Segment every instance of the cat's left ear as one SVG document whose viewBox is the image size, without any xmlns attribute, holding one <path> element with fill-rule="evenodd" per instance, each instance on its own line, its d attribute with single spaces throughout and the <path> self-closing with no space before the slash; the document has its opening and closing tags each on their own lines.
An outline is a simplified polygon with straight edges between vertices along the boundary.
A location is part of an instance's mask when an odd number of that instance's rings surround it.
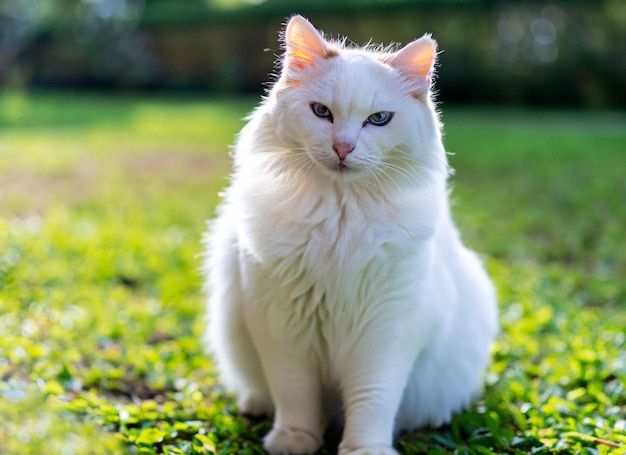
<svg viewBox="0 0 626 455">
<path fill-rule="evenodd" d="M 328 57 L 331 52 L 327 42 L 311 23 L 307 21 L 304 17 L 297 15 L 290 19 L 286 27 L 284 37 L 286 49 L 285 62 L 286 69 L 303 69 L 310 66 L 315 66 L 317 60 Z"/>
<path fill-rule="evenodd" d="M 425 34 L 424 36 L 410 43 L 400 50 L 392 54 L 385 59 L 385 62 L 396 69 L 404 76 L 409 79 L 413 79 L 418 78 L 430 85 L 431 78 L 436 60 L 437 52 L 437 43 L 429 34 Z"/>
</svg>

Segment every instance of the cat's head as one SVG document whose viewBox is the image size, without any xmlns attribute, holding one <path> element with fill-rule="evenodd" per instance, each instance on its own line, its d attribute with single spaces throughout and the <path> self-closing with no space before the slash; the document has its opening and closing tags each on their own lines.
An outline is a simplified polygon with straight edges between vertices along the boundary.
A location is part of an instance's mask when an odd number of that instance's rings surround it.
<svg viewBox="0 0 626 455">
<path fill-rule="evenodd" d="M 278 138 L 292 154 L 285 159 L 295 166 L 308 167 L 340 180 L 368 179 L 397 186 L 398 182 L 421 184 L 432 174 L 446 171 L 446 160 L 441 143 L 440 126 L 431 98 L 431 80 L 437 52 L 436 43 L 428 34 L 395 51 L 347 47 L 341 43 L 328 41 L 303 17 L 295 16 L 288 22 L 284 34 L 285 52 L 280 76 L 269 95 L 273 125 Z"/>
</svg>

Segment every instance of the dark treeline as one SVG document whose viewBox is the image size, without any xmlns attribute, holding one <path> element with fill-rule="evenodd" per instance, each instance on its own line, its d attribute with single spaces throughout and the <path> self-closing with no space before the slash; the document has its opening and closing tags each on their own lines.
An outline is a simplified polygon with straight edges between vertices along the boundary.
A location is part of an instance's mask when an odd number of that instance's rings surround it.
<svg viewBox="0 0 626 455">
<path fill-rule="evenodd" d="M 427 32 L 433 34 L 441 48 L 437 85 L 443 101 L 459 103 L 553 105 L 613 108 L 626 106 L 626 6 L 622 0 L 586 1 L 424 1 L 390 0 L 386 1 L 268 0 L 261 2 L 186 0 L 6 0 L 0 7 L 0 84 L 10 88 L 102 88 L 132 90 L 178 90 L 223 93 L 260 92 L 272 71 L 276 53 L 280 53 L 278 33 L 286 17 L 295 13 L 302 13 L 331 37 L 348 36 L 354 43 L 381 42 L 405 43 Z"/>
</svg>

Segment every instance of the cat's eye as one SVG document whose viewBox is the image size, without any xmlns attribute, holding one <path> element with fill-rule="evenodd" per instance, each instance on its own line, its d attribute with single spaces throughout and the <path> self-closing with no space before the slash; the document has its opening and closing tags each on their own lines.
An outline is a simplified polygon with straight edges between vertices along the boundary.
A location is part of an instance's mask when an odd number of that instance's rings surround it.
<svg viewBox="0 0 626 455">
<path fill-rule="evenodd" d="M 390 122 L 393 117 L 394 113 L 385 111 L 381 111 L 383 112 L 378 112 L 371 115 L 367 118 L 366 123 L 368 123 L 377 126 L 385 126 Z"/>
<path fill-rule="evenodd" d="M 314 102 L 310 104 L 310 106 L 314 114 L 319 117 L 327 119 L 331 122 L 333 122 L 333 116 L 329 108 L 323 104 L 315 102 Z"/>
</svg>

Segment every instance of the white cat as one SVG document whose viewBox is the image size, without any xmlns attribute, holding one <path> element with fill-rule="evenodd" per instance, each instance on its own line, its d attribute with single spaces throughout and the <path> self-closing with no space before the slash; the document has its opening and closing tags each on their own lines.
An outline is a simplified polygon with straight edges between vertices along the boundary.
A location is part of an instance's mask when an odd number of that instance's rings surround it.
<svg viewBox="0 0 626 455">
<path fill-rule="evenodd" d="M 208 254 L 205 265 L 209 295 L 207 338 L 225 385 L 236 392 L 241 413 L 274 415 L 273 428 L 263 442 L 269 454 L 312 454 L 321 446 L 328 414 L 342 409 L 345 424 L 339 454 L 396 454 L 392 447 L 394 432 L 444 424 L 476 395 L 498 325 L 494 289 L 478 258 L 462 244 L 450 215 L 446 183 L 448 168 L 437 114 L 430 96 L 431 76 L 436 56 L 436 43 L 428 34 L 397 51 L 347 47 L 326 40 L 308 21 L 297 15 L 288 22 L 284 35 L 285 52 L 281 75 L 240 134 L 234 152 L 234 175 L 207 239 Z"/>
</svg>

